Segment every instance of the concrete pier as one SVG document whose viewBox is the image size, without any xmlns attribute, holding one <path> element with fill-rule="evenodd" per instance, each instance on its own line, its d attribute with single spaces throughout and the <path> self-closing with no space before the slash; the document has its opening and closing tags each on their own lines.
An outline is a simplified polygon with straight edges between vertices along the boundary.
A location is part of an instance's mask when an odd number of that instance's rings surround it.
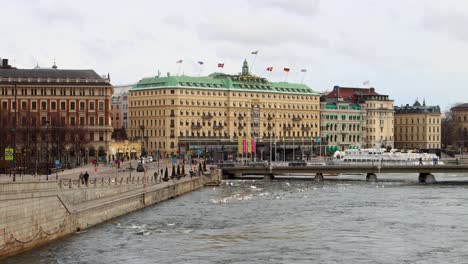
<svg viewBox="0 0 468 264">
<path fill-rule="evenodd" d="M 432 183 L 436 183 L 435 176 L 430 173 L 420 173 L 418 178 L 420 183 L 426 183 L 430 184 Z"/>
<path fill-rule="evenodd" d="M 324 180 L 323 173 L 316 173 L 315 177 L 314 178 L 314 182 L 323 182 Z"/>
<path fill-rule="evenodd" d="M 378 180 L 378 179 L 375 173 L 367 173 L 366 177 L 366 181 L 375 182 L 379 181 Z"/>
</svg>

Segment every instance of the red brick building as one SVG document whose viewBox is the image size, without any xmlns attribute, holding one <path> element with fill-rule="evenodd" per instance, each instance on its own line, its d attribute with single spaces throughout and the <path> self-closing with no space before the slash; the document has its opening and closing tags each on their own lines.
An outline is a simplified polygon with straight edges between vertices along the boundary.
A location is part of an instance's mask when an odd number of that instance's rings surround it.
<svg viewBox="0 0 468 264">
<path fill-rule="evenodd" d="M 114 90 L 107 77 L 102 77 L 93 70 L 68 70 L 60 69 L 55 65 L 51 68 L 18 69 L 8 65 L 8 60 L 2 59 L 0 66 L 0 139 L 0 159 L 5 168 L 4 149 L 13 146 L 16 139 L 18 165 L 30 169 L 46 162 L 50 163 L 58 159 L 62 164 L 67 163 L 89 162 L 94 159 L 107 160 L 112 130 L 110 119 L 110 101 Z"/>
</svg>

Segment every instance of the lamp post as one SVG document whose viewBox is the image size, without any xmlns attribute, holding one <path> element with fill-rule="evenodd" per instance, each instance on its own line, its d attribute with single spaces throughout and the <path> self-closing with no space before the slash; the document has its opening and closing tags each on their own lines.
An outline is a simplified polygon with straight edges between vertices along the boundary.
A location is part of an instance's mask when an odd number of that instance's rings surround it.
<svg viewBox="0 0 468 264">
<path fill-rule="evenodd" d="M 13 181 L 16 181 L 16 175 L 17 159 L 16 154 L 17 156 L 16 145 L 16 141 L 17 117 L 17 106 L 18 108 L 17 101 L 17 85 L 15 82 L 14 87 L 14 111 L 13 128 L 14 138 L 13 157 L 14 166 L 13 173 Z"/>
<path fill-rule="evenodd" d="M 49 131 L 49 127 L 50 121 L 45 120 L 47 121 L 43 122 L 45 123 L 46 129 L 46 179 L 48 182 L 49 172 L 49 136 L 50 138 Z"/>
</svg>

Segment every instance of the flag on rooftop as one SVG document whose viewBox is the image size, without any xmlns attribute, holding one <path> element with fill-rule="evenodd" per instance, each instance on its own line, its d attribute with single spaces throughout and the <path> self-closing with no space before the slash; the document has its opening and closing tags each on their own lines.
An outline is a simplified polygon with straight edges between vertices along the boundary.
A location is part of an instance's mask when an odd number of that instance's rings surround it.
<svg viewBox="0 0 468 264">
<path fill-rule="evenodd" d="M 203 65 L 205 63 L 202 61 L 198 61 L 199 66 L 200 65 Z"/>
<path fill-rule="evenodd" d="M 368 80 L 366 81 L 364 81 L 363 84 L 364 86 L 368 86 L 370 83 L 370 81 Z"/>
<path fill-rule="evenodd" d="M 175 63 L 182 63 L 183 61 L 184 60 L 179 60 Z"/>
<path fill-rule="evenodd" d="M 307 72 L 307 69 L 301 69 L 301 72 Z"/>
<path fill-rule="evenodd" d="M 258 50 L 256 51 L 251 52 L 251 54 L 257 55 L 258 54 Z"/>
<path fill-rule="evenodd" d="M 290 68 L 284 68 L 283 71 L 285 72 L 289 72 L 290 70 Z"/>
<path fill-rule="evenodd" d="M 267 69 L 265 70 L 272 72 L 273 68 L 274 67 L 267 67 Z"/>
<path fill-rule="evenodd" d="M 224 67 L 224 63 L 218 63 L 218 68 L 223 68 Z"/>
</svg>

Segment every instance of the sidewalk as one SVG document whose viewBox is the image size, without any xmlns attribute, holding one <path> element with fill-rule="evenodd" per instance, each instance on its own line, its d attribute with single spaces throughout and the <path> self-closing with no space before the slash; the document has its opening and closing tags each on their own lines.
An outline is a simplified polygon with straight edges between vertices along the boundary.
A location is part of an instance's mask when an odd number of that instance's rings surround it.
<svg viewBox="0 0 468 264">
<path fill-rule="evenodd" d="M 89 164 L 71 169 L 67 169 L 63 172 L 53 173 L 49 175 L 48 180 L 55 181 L 58 175 L 58 179 L 79 179 L 79 173 L 87 171 L 91 179 L 104 177 L 127 176 L 141 177 L 144 176 L 144 172 L 136 172 L 137 160 L 127 161 L 122 163 L 120 169 L 103 165 L 102 163 L 97 166 L 95 171 L 95 165 Z M 16 174 L 16 182 L 27 181 L 47 181 L 47 175 L 42 175 L 34 176 L 30 174 L 23 174 L 25 175 Z M 158 170 L 157 162 L 153 162 L 144 164 L 148 169 L 146 173 L 146 177 L 154 177 L 154 172 L 161 173 Z M 162 169 L 168 168 L 169 178 L 172 174 L 172 165 L 171 161 L 167 159 L 168 160 L 161 160 L 159 166 L 159 170 Z M 11 175 L 0 174 L 0 182 L 13 182 L 13 176 Z M 185 163 L 185 172 L 188 176 L 191 165 Z M 131 171 L 123 171 L 129 167 L 130 163 L 135 170 Z"/>
</svg>

